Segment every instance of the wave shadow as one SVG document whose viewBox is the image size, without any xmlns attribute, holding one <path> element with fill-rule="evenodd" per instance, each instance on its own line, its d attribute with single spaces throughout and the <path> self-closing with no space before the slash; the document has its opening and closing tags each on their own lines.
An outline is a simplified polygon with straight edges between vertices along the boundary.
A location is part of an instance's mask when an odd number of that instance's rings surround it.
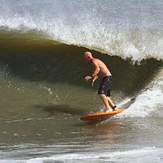
<svg viewBox="0 0 163 163">
<path fill-rule="evenodd" d="M 53 115 L 57 113 L 63 113 L 75 115 L 79 115 L 84 114 L 84 109 L 80 108 L 80 110 L 78 107 L 78 109 L 74 107 L 68 106 L 70 105 L 62 104 L 53 105 L 55 104 L 50 104 L 48 105 L 34 105 L 35 108 L 43 109 L 42 110 L 47 112 L 51 114 L 49 115 Z"/>
</svg>

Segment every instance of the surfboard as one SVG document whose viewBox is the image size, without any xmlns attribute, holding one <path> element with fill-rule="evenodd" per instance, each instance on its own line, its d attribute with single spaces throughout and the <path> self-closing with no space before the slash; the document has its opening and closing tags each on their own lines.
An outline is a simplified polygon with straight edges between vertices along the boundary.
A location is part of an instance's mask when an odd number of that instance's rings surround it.
<svg viewBox="0 0 163 163">
<path fill-rule="evenodd" d="M 105 120 L 114 116 L 124 111 L 126 109 L 121 108 L 117 108 L 115 111 L 109 112 L 100 112 L 90 113 L 85 115 L 80 118 L 82 120 L 88 122 L 99 122 Z"/>
</svg>

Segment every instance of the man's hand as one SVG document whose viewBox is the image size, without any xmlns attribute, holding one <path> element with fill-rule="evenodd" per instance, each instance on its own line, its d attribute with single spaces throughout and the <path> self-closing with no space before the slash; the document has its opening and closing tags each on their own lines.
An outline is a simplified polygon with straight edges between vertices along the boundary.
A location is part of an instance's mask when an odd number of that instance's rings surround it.
<svg viewBox="0 0 163 163">
<path fill-rule="evenodd" d="M 97 74 L 92 80 L 92 88 L 94 85 L 94 83 L 98 78 Z"/>
<path fill-rule="evenodd" d="M 92 79 L 92 77 L 88 75 L 83 78 L 87 81 L 88 81 Z"/>
</svg>

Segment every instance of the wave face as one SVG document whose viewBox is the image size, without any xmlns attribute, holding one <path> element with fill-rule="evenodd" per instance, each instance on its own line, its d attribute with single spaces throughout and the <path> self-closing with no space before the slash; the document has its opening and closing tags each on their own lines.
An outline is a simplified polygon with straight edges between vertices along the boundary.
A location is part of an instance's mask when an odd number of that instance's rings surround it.
<svg viewBox="0 0 163 163">
<path fill-rule="evenodd" d="M 84 61 L 83 57 L 83 53 L 89 49 L 80 47 L 69 45 L 64 44 L 51 40 L 42 34 L 35 32 L 31 31 L 31 32 L 22 33 L 19 31 L 0 31 L 0 37 L 1 41 L 0 50 L 0 62 L 1 68 L 6 66 L 9 74 L 21 79 L 33 81 L 46 81 L 51 83 L 56 82 L 54 83 L 66 82 L 72 85 L 86 86 L 83 80 L 83 76 L 92 70 L 89 64 Z M 114 90 L 122 91 L 125 94 L 131 95 L 139 91 L 151 82 L 161 67 L 162 63 L 163 62 L 152 59 L 148 59 L 143 61 L 139 64 L 134 64 L 129 60 L 124 60 L 118 57 L 114 57 L 103 55 L 99 52 L 93 51 L 94 56 L 102 59 L 110 68 L 113 74 Z"/>
<path fill-rule="evenodd" d="M 53 85 L 46 88 L 50 94 L 62 95 L 62 91 L 68 94 L 67 102 L 70 103 L 71 99 L 78 98 L 79 107 L 81 103 L 81 97 L 82 95 L 83 102 L 92 100 L 83 94 L 86 94 L 92 98 L 91 92 L 84 92 L 85 89 L 91 90 L 89 84 L 83 81 L 83 76 L 92 71 L 90 65 L 85 62 L 83 58 L 83 53 L 88 50 L 88 49 L 71 45 L 62 44 L 62 43 L 51 40 L 42 33 L 32 31 L 24 33 L 17 31 L 0 31 L 0 38 L 1 42 L 0 47 L 0 67 L 1 73 L 0 73 L 2 81 L 7 80 L 6 84 L 10 85 L 10 81 L 15 80 L 16 84 L 19 88 L 19 82 L 25 81 L 51 84 Z M 95 57 L 102 59 L 109 67 L 113 75 L 113 98 L 118 102 L 127 97 L 133 96 L 137 96 L 135 103 L 131 107 L 129 114 L 125 114 L 125 116 L 140 116 L 140 117 L 148 115 L 159 106 L 162 106 L 163 88 L 162 69 L 162 61 L 158 61 L 154 59 L 147 59 L 142 61 L 138 64 L 134 64 L 129 60 L 124 60 L 120 57 L 104 55 L 96 51 L 92 51 Z M 101 103 L 96 100 L 96 103 L 89 107 L 96 109 Z M 75 86 L 75 87 L 79 87 L 82 89 L 76 91 L 70 88 Z M 95 87 L 94 91 L 98 89 L 98 81 Z M 23 86 L 29 88 L 24 82 Z M 45 90 L 46 85 L 41 87 Z M 1 82 L 2 86 L 5 83 Z M 66 102 L 65 97 L 63 102 Z M 61 88 L 58 84 L 62 85 Z"/>
<path fill-rule="evenodd" d="M 46 32 L 45 33 L 54 40 L 59 40 L 68 44 L 71 44 L 88 47 L 94 49 L 110 54 L 120 56 L 124 58 L 130 57 L 135 61 L 139 61 L 145 58 L 150 58 L 163 59 L 162 50 L 163 52 L 163 33 L 162 29 L 163 21 L 162 14 L 163 16 L 163 2 L 160 0 L 156 1 L 152 0 L 146 1 L 147 0 L 137 1 L 129 0 L 121 3 L 121 0 L 116 1 L 112 0 L 109 1 L 105 0 L 104 1 L 92 0 L 86 1 L 72 0 L 70 4 L 68 0 L 56 0 L 38 1 L 34 2 L 31 0 L 27 1 L 7 0 L 2 0 L 0 8 L 0 28 L 7 27 L 11 29 L 20 29 L 25 31 L 29 29 Z"/>
</svg>

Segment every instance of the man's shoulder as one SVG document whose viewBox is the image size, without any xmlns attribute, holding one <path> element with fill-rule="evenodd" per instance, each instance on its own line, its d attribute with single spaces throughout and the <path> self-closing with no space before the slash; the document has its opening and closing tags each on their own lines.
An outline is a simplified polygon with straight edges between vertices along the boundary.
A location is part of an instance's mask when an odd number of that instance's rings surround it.
<svg viewBox="0 0 163 163">
<path fill-rule="evenodd" d="M 92 64 L 96 64 L 96 66 L 99 62 L 99 59 L 95 58 L 94 57 L 91 61 Z"/>
<path fill-rule="evenodd" d="M 97 58 L 93 58 L 92 61 L 93 62 L 101 62 L 101 60 Z"/>
</svg>

